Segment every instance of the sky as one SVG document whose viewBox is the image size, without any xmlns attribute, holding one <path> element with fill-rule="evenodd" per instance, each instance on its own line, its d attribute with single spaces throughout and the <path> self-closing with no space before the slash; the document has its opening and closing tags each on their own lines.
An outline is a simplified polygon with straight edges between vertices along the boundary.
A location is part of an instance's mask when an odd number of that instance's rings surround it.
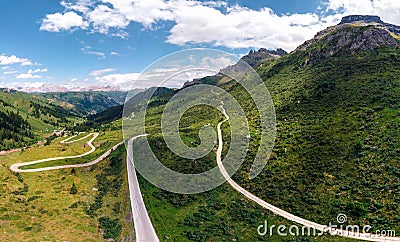
<svg viewBox="0 0 400 242">
<path fill-rule="evenodd" d="M 343 16 L 353 14 L 369 14 L 378 15 L 386 22 L 400 25 L 400 1 L 396 0 L 242 0 L 216 1 L 159 0 L 24 0 L 0 0 L 0 87 L 22 87 L 26 90 L 55 90 L 61 87 L 67 90 L 90 86 L 102 88 L 109 86 L 118 89 L 123 89 L 136 78 L 149 65 L 158 59 L 171 53 L 191 48 L 213 48 L 240 56 L 246 54 L 250 49 L 267 48 L 271 49 L 280 48 L 291 51 L 326 27 L 337 24 Z"/>
</svg>

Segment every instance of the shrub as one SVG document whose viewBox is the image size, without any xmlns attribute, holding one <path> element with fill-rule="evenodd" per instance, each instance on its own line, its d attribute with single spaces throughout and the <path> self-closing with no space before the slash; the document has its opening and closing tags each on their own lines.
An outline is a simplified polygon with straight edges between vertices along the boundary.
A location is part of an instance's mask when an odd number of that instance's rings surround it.
<svg viewBox="0 0 400 242">
<path fill-rule="evenodd" d="M 104 235 L 102 236 L 106 239 L 115 239 L 119 237 L 121 233 L 122 229 L 122 227 L 117 218 L 113 220 L 107 217 L 100 217 L 99 220 L 99 227 L 104 230 Z"/>
</svg>

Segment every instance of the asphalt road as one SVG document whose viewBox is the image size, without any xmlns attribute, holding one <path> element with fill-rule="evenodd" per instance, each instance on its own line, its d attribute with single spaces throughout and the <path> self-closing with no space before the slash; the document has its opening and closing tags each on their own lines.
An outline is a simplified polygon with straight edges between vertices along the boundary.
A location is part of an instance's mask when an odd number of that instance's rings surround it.
<svg viewBox="0 0 400 242">
<path fill-rule="evenodd" d="M 133 138 L 128 141 L 127 156 L 127 165 L 129 186 L 131 205 L 133 216 L 137 242 L 158 242 L 159 240 L 148 214 L 143 200 L 138 181 L 134 165 L 133 156 L 133 149 L 132 145 L 135 139 L 147 136 L 145 135 L 140 135 Z"/>
</svg>

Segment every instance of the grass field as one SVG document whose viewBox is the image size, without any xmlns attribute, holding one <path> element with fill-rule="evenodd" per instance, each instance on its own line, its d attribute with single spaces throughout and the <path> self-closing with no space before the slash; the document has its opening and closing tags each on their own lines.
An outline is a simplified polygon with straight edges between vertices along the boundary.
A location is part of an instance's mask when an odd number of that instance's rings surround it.
<svg viewBox="0 0 400 242">
<path fill-rule="evenodd" d="M 119 131 L 112 131 L 110 132 L 101 132 L 97 138 L 93 142 L 93 144 L 96 148 L 96 150 L 90 154 L 81 158 L 65 159 L 51 161 L 20 167 L 22 169 L 31 169 L 64 165 L 77 164 L 81 164 L 89 162 L 94 160 L 122 140 L 120 136 L 118 136 Z M 84 153 L 90 150 L 90 146 L 84 144 L 94 137 L 90 136 L 82 140 L 68 144 L 63 144 L 59 143 L 60 146 L 78 146 L 85 150 L 77 154 L 80 154 Z M 86 134 L 80 134 L 76 137 L 70 140 L 72 141 L 84 137 L 89 134 L 85 133 Z M 67 156 L 66 154 L 61 156 Z"/>
<path fill-rule="evenodd" d="M 0 156 L 0 179 L 2 183 L 0 194 L 0 241 L 103 241 L 103 236 L 99 227 L 99 217 L 105 217 L 117 220 L 122 227 L 118 240 L 124 237 L 133 237 L 133 226 L 131 222 L 130 207 L 126 173 L 124 148 L 117 150 L 108 158 L 94 166 L 80 169 L 76 168 L 74 172 L 70 169 L 24 174 L 15 174 L 9 170 L 9 166 L 14 163 L 57 156 L 63 156 L 81 154 L 91 149 L 83 145 L 86 139 L 78 142 L 64 145 L 59 143 L 63 138 L 58 138 L 48 146 L 30 148 L 22 152 L 13 153 L 8 156 Z M 105 192 L 101 189 L 99 181 L 100 177 L 106 177 L 110 180 L 120 179 L 117 189 Z M 103 132 L 94 143 L 97 147 L 111 136 L 116 140 L 120 138 L 117 132 Z M 89 216 L 87 210 L 94 203 L 101 192 L 100 206 Z M 78 194 L 69 194 L 73 183 L 77 186 Z M 116 170 L 115 163 L 119 173 L 111 174 L 109 170 Z M 114 158 L 114 163 L 109 161 Z"/>
</svg>

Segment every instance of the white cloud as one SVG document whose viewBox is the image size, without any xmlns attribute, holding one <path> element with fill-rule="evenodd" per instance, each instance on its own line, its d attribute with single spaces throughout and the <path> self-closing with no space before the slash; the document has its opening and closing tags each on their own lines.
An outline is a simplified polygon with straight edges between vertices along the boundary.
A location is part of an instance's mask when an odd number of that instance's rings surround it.
<svg viewBox="0 0 400 242">
<path fill-rule="evenodd" d="M 377 15 L 381 17 L 384 21 L 395 24 L 400 25 L 400 1 L 396 0 L 360 0 L 356 1 L 348 0 L 329 0 L 328 5 L 328 10 L 332 10 L 338 13 L 345 15 L 358 14 L 362 14 Z"/>
<path fill-rule="evenodd" d="M 112 51 L 111 53 L 110 51 L 110 55 L 120 55 L 116 52 Z"/>
<path fill-rule="evenodd" d="M 167 42 L 172 44 L 183 45 L 190 43 L 198 44 L 207 43 L 217 46 L 223 46 L 231 48 L 265 47 L 270 48 L 283 48 L 288 50 L 292 50 L 307 39 L 311 38 L 320 30 L 335 23 L 322 19 L 317 14 L 298 14 L 278 16 L 269 8 L 264 8 L 260 10 L 253 10 L 237 6 L 226 13 L 224 13 L 219 10 L 208 7 L 198 5 L 194 6 L 178 8 L 175 12 L 176 16 L 176 24 L 171 30 Z"/>
<path fill-rule="evenodd" d="M 349 0 L 330 0 L 328 9 L 336 11 L 339 11 L 344 10 L 345 15 L 346 14 L 351 14 L 355 13 L 360 14 L 367 14 L 371 13 L 373 8 L 372 3 L 370 0 L 359 0 L 355 1 Z"/>
<path fill-rule="evenodd" d="M 163 0 L 108 0 L 103 0 L 103 2 L 111 4 L 116 11 L 122 15 L 128 20 L 132 22 L 140 23 L 147 27 L 149 27 L 156 22 L 160 20 L 173 20 L 174 16 L 171 10 L 171 6 L 172 2 L 175 4 L 185 3 L 188 1 L 173 1 L 167 2 Z"/>
<path fill-rule="evenodd" d="M 18 73 L 18 71 L 14 71 L 16 70 L 12 71 L 7 71 L 3 72 L 3 75 L 10 75 Z"/>
<path fill-rule="evenodd" d="M 2 70 L 7 70 L 11 68 L 9 66 L 5 66 L 0 69 Z"/>
<path fill-rule="evenodd" d="M 14 86 L 16 86 L 28 88 L 39 88 L 43 86 L 45 84 L 42 82 L 26 82 L 21 85 L 20 83 L 14 83 Z"/>
<path fill-rule="evenodd" d="M 28 70 L 28 74 L 41 73 L 46 72 L 49 70 L 46 68 L 40 69 L 39 67 L 39 69 L 31 70 L 32 69 Z"/>
<path fill-rule="evenodd" d="M 101 83 L 102 84 L 114 85 L 118 85 L 121 86 L 122 89 L 127 89 L 131 88 L 131 86 L 137 79 L 140 75 L 140 73 L 128 73 L 124 74 L 111 74 L 102 76 L 98 76 L 94 79 L 97 81 Z"/>
<path fill-rule="evenodd" d="M 92 50 L 92 47 L 87 45 L 83 47 L 80 49 L 84 52 L 83 53 L 90 55 L 94 55 L 99 57 L 99 59 L 104 59 L 106 58 L 106 54 L 105 53 L 100 51 L 96 51 Z"/>
<path fill-rule="evenodd" d="M 109 28 L 117 28 L 122 29 L 126 27 L 129 23 L 129 21 L 118 11 L 114 9 L 112 9 L 107 6 L 103 5 L 99 5 L 91 12 L 87 15 L 89 21 L 93 23 L 94 32 L 95 31 L 96 31 L 100 33 L 106 34 L 109 32 Z"/>
<path fill-rule="evenodd" d="M 75 3 L 63 1 L 62 4 L 67 12 L 64 14 L 58 13 L 47 15 L 42 24 L 41 29 L 50 31 L 73 30 L 77 28 L 88 29 L 92 32 L 97 32 L 123 38 L 127 37 L 126 28 L 133 22 L 138 23 L 151 31 L 157 23 L 168 21 L 172 23 L 166 42 L 177 45 L 198 44 L 208 44 L 232 48 L 247 48 L 251 47 L 282 48 L 290 51 L 306 40 L 311 38 L 320 30 L 332 25 L 337 24 L 342 16 L 350 14 L 372 14 L 381 16 L 384 21 L 400 25 L 400 0 L 328 0 L 317 9 L 320 13 L 312 13 L 279 15 L 269 8 L 264 8 L 257 10 L 247 8 L 236 5 L 230 6 L 225 2 L 217 1 L 159 0 L 80 0 Z M 88 51 L 86 52 L 105 58 L 105 54 L 101 52 Z"/>
<path fill-rule="evenodd" d="M 47 14 L 41 25 L 40 30 L 42 30 L 52 32 L 59 32 L 63 30 L 73 30 L 77 28 L 79 28 L 84 29 L 88 27 L 88 23 L 87 22 L 83 20 L 82 16 L 81 16 L 74 12 L 67 12 L 63 14 L 61 13 Z"/>
<path fill-rule="evenodd" d="M 43 77 L 38 75 L 34 75 L 31 73 L 23 73 L 21 74 L 16 76 L 17 79 L 36 79 L 41 78 Z"/>
<path fill-rule="evenodd" d="M 115 69 L 113 68 L 105 68 L 107 69 L 96 70 L 91 72 L 90 75 L 91 76 L 96 77 L 101 76 L 107 73 L 115 71 Z"/>
<path fill-rule="evenodd" d="M 85 53 L 90 55 L 94 55 L 99 57 L 101 59 L 105 59 L 105 53 L 98 51 L 86 51 Z"/>
<path fill-rule="evenodd" d="M 0 65 L 8 65 L 19 64 L 23 66 L 33 65 L 33 63 L 28 59 L 24 58 L 20 58 L 14 55 L 8 56 L 1 54 L 0 57 Z"/>
<path fill-rule="evenodd" d="M 83 13 L 85 13 L 89 12 L 94 3 L 92 0 L 79 0 L 74 2 L 66 1 L 62 0 L 60 4 L 67 10 L 71 10 Z"/>
<path fill-rule="evenodd" d="M 221 56 L 210 57 L 206 57 L 202 58 L 201 62 L 201 66 L 217 72 L 222 69 L 230 65 L 236 64 L 238 60 L 234 60 L 233 58 L 229 56 L 225 56 L 221 55 Z"/>
<path fill-rule="evenodd" d="M 17 79 L 38 79 L 43 77 L 39 75 L 34 75 L 38 73 L 43 73 L 48 71 L 47 67 L 42 69 L 38 68 L 39 69 L 33 69 L 35 70 L 30 69 L 26 72 L 28 73 L 22 73 L 16 76 Z"/>
</svg>

